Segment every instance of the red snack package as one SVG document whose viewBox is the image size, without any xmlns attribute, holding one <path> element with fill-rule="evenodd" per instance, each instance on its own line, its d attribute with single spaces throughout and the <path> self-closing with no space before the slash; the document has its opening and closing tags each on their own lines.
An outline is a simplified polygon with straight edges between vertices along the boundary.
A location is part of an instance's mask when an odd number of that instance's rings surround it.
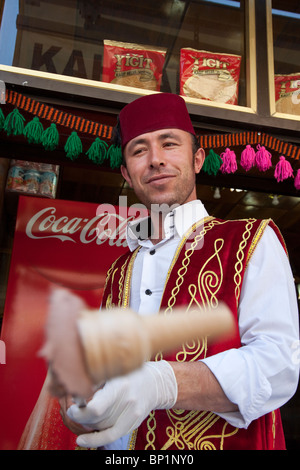
<svg viewBox="0 0 300 470">
<path fill-rule="evenodd" d="M 300 115 L 300 73 L 294 73 L 296 74 L 279 75 L 275 75 L 275 95 L 276 111 L 282 113 L 287 113 L 295 115 Z"/>
<path fill-rule="evenodd" d="M 180 95 L 223 103 L 234 104 L 238 104 L 238 93 L 241 57 L 240 55 L 217 53 L 189 48 L 181 49 L 180 62 Z"/>
<path fill-rule="evenodd" d="M 129 86 L 157 91 L 160 91 L 161 82 L 164 62 L 165 60 L 166 50 L 162 48 L 120 42 L 114 41 L 104 40 L 104 47 L 103 70 L 102 81 L 117 84 L 125 86 Z"/>
</svg>

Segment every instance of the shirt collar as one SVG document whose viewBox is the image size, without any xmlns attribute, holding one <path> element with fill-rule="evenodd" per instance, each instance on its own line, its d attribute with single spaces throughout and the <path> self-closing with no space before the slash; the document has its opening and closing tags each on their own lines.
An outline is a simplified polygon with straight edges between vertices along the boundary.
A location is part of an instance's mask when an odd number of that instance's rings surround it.
<svg viewBox="0 0 300 470">
<path fill-rule="evenodd" d="M 179 206 L 169 212 L 165 218 L 164 224 L 165 240 L 176 236 L 181 238 L 188 229 L 196 222 L 208 216 L 208 214 L 204 206 L 200 200 L 195 200 Z M 149 217 L 146 217 L 130 222 L 127 227 L 127 242 L 128 246 L 131 251 L 135 250 L 140 245 L 148 245 L 151 240 L 151 234 L 149 238 L 150 228 L 151 224 L 149 224 Z"/>
</svg>

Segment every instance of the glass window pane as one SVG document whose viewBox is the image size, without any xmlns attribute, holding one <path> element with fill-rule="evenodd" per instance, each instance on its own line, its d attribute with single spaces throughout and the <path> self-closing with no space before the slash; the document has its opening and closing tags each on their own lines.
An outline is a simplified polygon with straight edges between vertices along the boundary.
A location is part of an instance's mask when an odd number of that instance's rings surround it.
<svg viewBox="0 0 300 470">
<path fill-rule="evenodd" d="M 245 1 L 227 0 L 154 0 L 150 1 L 104 0 L 100 2 L 93 0 L 6 0 L 1 27 L 0 63 L 23 68 L 141 88 L 171 92 L 223 103 L 246 105 L 246 78 Z"/>
<path fill-rule="evenodd" d="M 295 115 L 300 115 L 300 4 L 298 0 L 272 0 L 272 7 L 273 32 L 274 50 L 275 93 L 276 111 L 282 113 L 287 113 Z"/>
</svg>

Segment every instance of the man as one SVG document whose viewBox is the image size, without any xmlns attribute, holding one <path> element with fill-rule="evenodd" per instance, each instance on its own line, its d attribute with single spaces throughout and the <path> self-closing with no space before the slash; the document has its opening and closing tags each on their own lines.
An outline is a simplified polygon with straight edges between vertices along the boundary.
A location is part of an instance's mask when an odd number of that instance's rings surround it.
<svg viewBox="0 0 300 470">
<path fill-rule="evenodd" d="M 142 315 L 164 312 L 171 314 L 174 307 L 185 304 L 187 312 L 198 307 L 200 315 L 206 305 L 216 308 L 220 301 L 225 301 L 232 311 L 238 326 L 238 334 L 228 342 L 208 345 L 206 339 L 190 344 L 183 345 L 181 349 L 168 355 L 158 355 L 133 374 L 108 381 L 103 389 L 99 390 L 84 409 L 73 404 L 68 410 L 68 425 L 80 435 L 77 442 L 81 446 L 111 449 L 281 449 L 285 447 L 284 438 L 278 409 L 294 394 L 297 386 L 299 367 L 292 359 L 293 345 L 298 338 L 298 315 L 294 283 L 281 236 L 276 226 L 270 221 L 243 220 L 239 221 L 223 221 L 209 216 L 196 195 L 195 174 L 199 173 L 204 161 L 204 150 L 195 146 L 195 134 L 183 98 L 170 94 L 156 94 L 143 97 L 126 106 L 121 112 L 119 118 L 121 142 L 124 160 L 121 170 L 123 176 L 140 200 L 150 210 L 151 228 L 146 220 L 128 227 L 128 244 L 131 252 L 120 257 L 109 270 L 103 300 L 103 309 L 119 305 L 128 306 Z"/>
</svg>

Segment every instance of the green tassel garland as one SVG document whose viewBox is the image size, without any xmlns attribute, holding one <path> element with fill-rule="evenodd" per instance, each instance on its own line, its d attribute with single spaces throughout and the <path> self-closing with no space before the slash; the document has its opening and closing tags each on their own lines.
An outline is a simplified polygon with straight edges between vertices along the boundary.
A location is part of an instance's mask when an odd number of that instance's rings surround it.
<svg viewBox="0 0 300 470">
<path fill-rule="evenodd" d="M 59 144 L 60 137 L 55 123 L 51 123 L 50 127 L 44 130 L 42 124 L 37 116 L 25 125 L 26 121 L 16 107 L 6 118 L 0 107 L 0 130 L 4 130 L 7 134 L 16 136 L 20 135 L 24 135 L 27 139 L 29 143 L 37 144 L 41 143 L 46 150 L 55 150 Z M 108 158 L 111 169 L 117 169 L 121 166 L 123 158 L 121 147 L 116 145 L 109 146 L 106 142 L 97 137 L 85 154 L 94 163 L 100 165 Z M 77 159 L 83 151 L 83 146 L 81 140 L 76 131 L 73 131 L 66 141 L 64 148 L 67 158 L 73 160 Z M 205 173 L 216 176 L 220 169 L 222 164 L 222 158 L 211 149 L 206 157 L 202 168 Z"/>
<path fill-rule="evenodd" d="M 107 149 L 108 145 L 105 141 L 99 140 L 101 139 L 97 137 L 90 147 L 86 154 L 90 160 L 97 164 L 102 164 L 106 158 L 107 156 Z"/>
<path fill-rule="evenodd" d="M 110 167 L 113 169 L 118 168 L 121 166 L 122 162 L 122 154 L 121 147 L 119 147 L 121 146 L 111 145 L 108 151 L 107 156 L 110 161 Z"/>
<path fill-rule="evenodd" d="M 1 108 L 0 109 L 0 130 L 3 130 L 5 121 L 5 117 Z"/>
<path fill-rule="evenodd" d="M 206 157 L 203 165 L 202 170 L 206 173 L 210 175 L 216 175 L 218 172 L 222 164 L 222 160 L 220 156 L 213 151 L 213 149 L 210 149 L 209 153 Z"/>
<path fill-rule="evenodd" d="M 66 153 L 66 156 L 72 160 L 77 159 L 83 149 L 82 147 L 82 143 L 79 137 L 78 138 L 77 132 L 73 131 L 66 143 L 64 149 Z"/>
<path fill-rule="evenodd" d="M 24 125 L 25 119 L 20 113 L 16 107 L 6 118 L 4 123 L 4 127 L 3 127 L 8 136 L 12 134 L 13 135 L 17 136 L 18 135 L 22 135 L 24 130 Z"/>
<path fill-rule="evenodd" d="M 26 125 L 23 132 L 29 143 L 38 144 L 40 144 L 43 132 L 44 131 L 43 126 L 38 117 L 36 116 L 35 118 Z"/>
<path fill-rule="evenodd" d="M 41 142 L 45 149 L 45 150 L 49 150 L 52 151 L 56 149 L 59 143 L 59 134 L 55 123 L 52 123 L 43 133 L 42 135 Z"/>
</svg>

